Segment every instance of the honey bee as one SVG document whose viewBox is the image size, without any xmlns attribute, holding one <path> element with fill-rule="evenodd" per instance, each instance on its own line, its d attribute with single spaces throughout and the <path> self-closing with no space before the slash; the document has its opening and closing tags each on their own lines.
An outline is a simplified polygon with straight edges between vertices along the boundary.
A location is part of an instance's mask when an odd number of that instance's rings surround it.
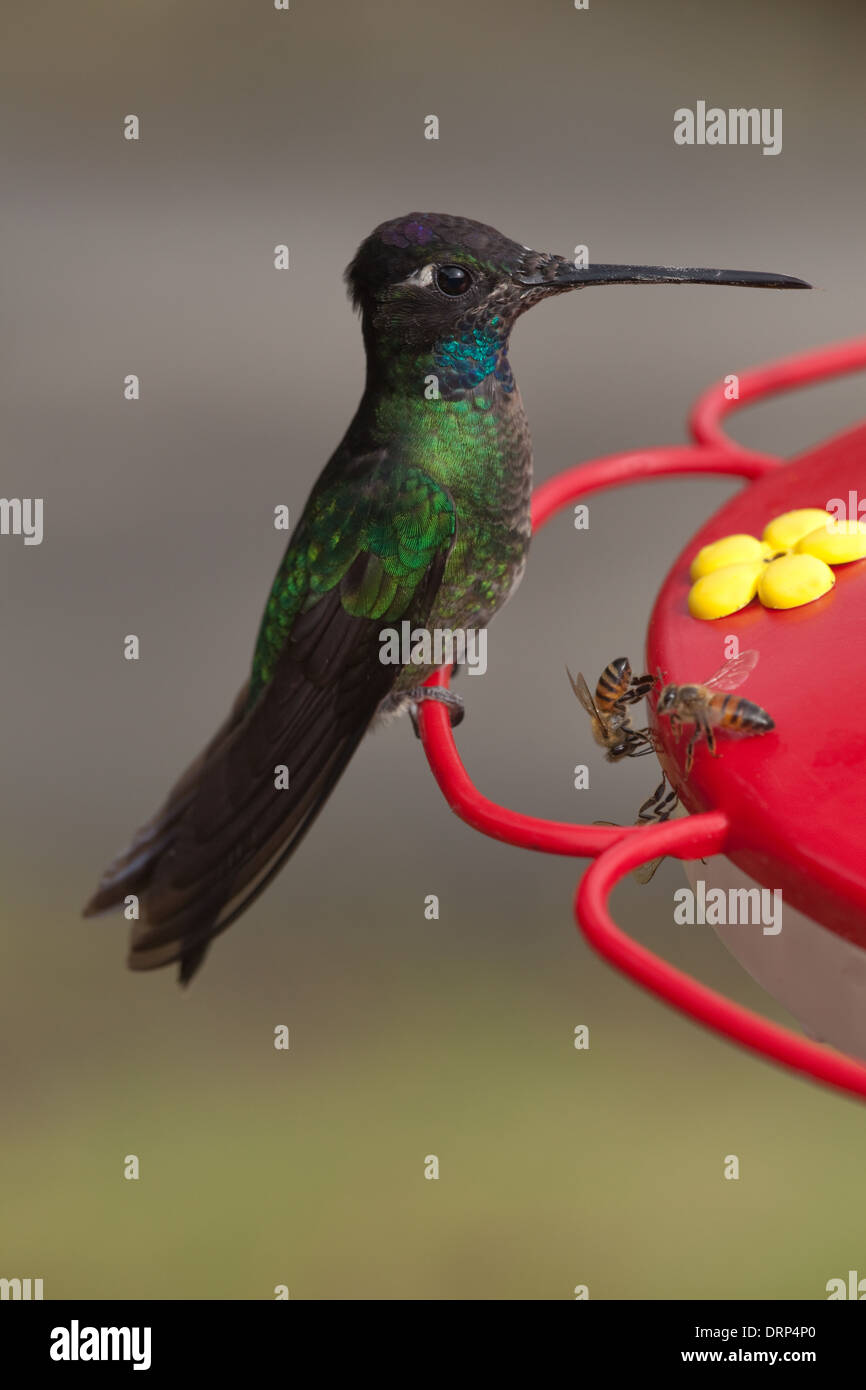
<svg viewBox="0 0 866 1390">
<path fill-rule="evenodd" d="M 603 671 L 596 686 L 595 697 L 596 706 L 601 713 L 609 717 L 621 716 L 627 718 L 626 705 L 637 703 L 647 695 L 656 683 L 656 677 L 647 674 L 634 678 L 628 658 L 614 659 Z"/>
<path fill-rule="evenodd" d="M 679 800 L 677 792 L 672 788 L 667 788 L 664 774 L 662 780 L 651 796 L 639 808 L 635 825 L 665 823 L 676 810 Z M 639 883 L 648 884 L 665 856 L 660 856 L 636 868 L 632 873 Z"/>
<path fill-rule="evenodd" d="M 631 726 L 627 707 L 645 697 L 656 683 L 656 678 L 648 674 L 634 678 L 628 658 L 617 658 L 607 666 L 600 677 L 593 697 L 582 674 L 574 678 L 567 672 L 573 691 L 589 715 L 595 741 L 606 750 L 607 761 L 615 762 L 626 756 L 632 757 L 641 756 L 654 751 L 655 745 L 652 733 L 649 729 L 636 730 Z"/>
<path fill-rule="evenodd" d="M 695 728 L 686 750 L 685 775 L 689 774 L 693 764 L 695 747 L 701 738 L 705 739 L 710 753 L 716 757 L 716 728 L 735 734 L 755 734 L 767 732 L 775 727 L 773 720 L 767 712 L 755 703 L 730 693 L 744 682 L 757 663 L 759 654 L 756 650 L 749 650 L 730 660 L 702 684 L 667 685 L 662 689 L 656 709 L 657 716 L 669 718 L 672 729 L 678 730 L 683 723 L 693 723 Z"/>
<path fill-rule="evenodd" d="M 679 801 L 678 794 L 672 787 L 668 788 L 664 773 L 660 784 L 639 808 L 634 825 L 646 825 L 662 823 L 668 820 L 676 809 Z M 659 856 L 635 868 L 632 872 L 634 878 L 641 884 L 648 884 L 665 856 Z M 594 824 L 607 825 L 617 825 L 618 823 L 598 821 Z"/>
</svg>

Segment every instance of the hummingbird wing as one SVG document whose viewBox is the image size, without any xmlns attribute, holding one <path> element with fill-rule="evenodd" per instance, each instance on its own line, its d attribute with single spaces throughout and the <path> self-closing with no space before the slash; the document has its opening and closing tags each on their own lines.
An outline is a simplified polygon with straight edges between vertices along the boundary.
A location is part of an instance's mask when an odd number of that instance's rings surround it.
<svg viewBox="0 0 866 1390">
<path fill-rule="evenodd" d="M 211 941 L 244 911 L 287 859 L 319 812 L 402 667 L 380 661 L 382 628 L 404 620 L 422 626 L 430 614 L 456 532 L 456 515 L 450 493 L 417 467 L 393 465 L 382 451 L 351 461 L 351 476 L 329 464 L 311 497 L 275 579 L 260 630 L 251 675 L 224 725 L 172 790 L 163 808 L 105 873 L 85 915 L 122 905 L 131 893 L 139 898 L 139 917 L 133 926 L 129 962 L 132 969 L 151 969 L 179 960 L 181 982 L 190 980 Z"/>
</svg>

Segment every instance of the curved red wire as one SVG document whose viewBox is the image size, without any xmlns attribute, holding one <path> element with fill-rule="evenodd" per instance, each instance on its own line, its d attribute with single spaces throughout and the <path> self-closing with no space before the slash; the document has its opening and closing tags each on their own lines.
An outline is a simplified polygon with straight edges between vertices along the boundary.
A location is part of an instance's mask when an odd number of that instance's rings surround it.
<svg viewBox="0 0 866 1390">
<path fill-rule="evenodd" d="M 638 864 L 660 855 L 691 859 L 723 852 L 728 828 L 727 818 L 720 811 L 692 816 L 645 829 L 640 842 L 634 839 L 613 846 L 594 861 L 581 880 L 575 893 L 575 913 L 589 943 L 617 969 L 690 1017 L 740 1045 L 836 1089 L 861 1097 L 866 1096 L 866 1065 L 794 1033 L 733 1002 L 668 964 L 626 935 L 611 918 L 607 906 L 610 893 L 617 882 Z"/>
<path fill-rule="evenodd" d="M 705 1026 L 771 1060 L 849 1094 L 866 1098 L 866 1065 L 772 1023 L 692 979 L 629 938 L 611 919 L 606 902 L 615 883 L 632 868 L 662 854 L 689 859 L 724 852 L 729 824 L 721 810 L 648 827 L 603 827 L 550 821 L 509 810 L 483 796 L 475 787 L 458 754 L 444 705 L 424 701 L 419 710 L 419 729 L 430 767 L 451 809 L 468 824 L 494 838 L 533 851 L 597 858 L 580 881 L 575 900 L 575 916 L 589 943 L 612 964 L 639 984 Z M 754 452 L 728 439 L 718 424 L 724 415 L 773 393 L 866 367 L 866 339 L 800 355 L 740 374 L 738 400 L 726 400 L 723 383 L 714 384 L 696 401 L 689 424 L 697 445 L 656 448 L 614 455 L 573 467 L 538 487 L 533 498 L 533 530 L 538 530 L 561 508 L 600 489 L 672 474 L 728 474 L 753 479 L 782 464 L 780 459 Z M 451 668 L 442 668 L 426 684 L 448 687 Z"/>
<path fill-rule="evenodd" d="M 835 376 L 847 374 L 866 367 L 866 339 L 857 339 L 800 354 L 739 373 L 738 400 L 725 399 L 725 382 L 713 384 L 697 399 L 689 415 L 690 432 L 697 443 L 738 453 L 749 451 L 726 435 L 719 423 L 723 417 L 767 396 L 815 384 Z"/>
</svg>

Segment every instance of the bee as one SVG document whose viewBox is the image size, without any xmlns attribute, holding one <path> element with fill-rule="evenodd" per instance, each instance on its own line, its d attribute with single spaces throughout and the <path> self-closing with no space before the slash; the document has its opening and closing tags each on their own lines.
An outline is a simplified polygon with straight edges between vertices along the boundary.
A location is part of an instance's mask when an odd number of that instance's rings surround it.
<svg viewBox="0 0 866 1390">
<path fill-rule="evenodd" d="M 667 821 L 675 811 L 679 803 L 678 793 L 672 788 L 667 788 L 665 775 L 652 795 L 639 808 L 636 825 L 661 823 Z M 660 856 L 636 868 L 633 873 L 639 883 L 648 884 L 665 856 Z"/>
<path fill-rule="evenodd" d="M 645 697 L 656 683 L 656 677 L 649 675 L 634 678 L 628 658 L 617 658 L 607 666 L 600 677 L 593 697 L 582 674 L 574 678 L 567 672 L 573 691 L 589 715 L 595 741 L 606 750 L 607 761 L 615 762 L 626 756 L 632 757 L 641 756 L 654 751 L 655 745 L 652 733 L 649 729 L 634 730 L 630 723 L 627 706 Z"/>
<path fill-rule="evenodd" d="M 627 720 L 626 706 L 637 702 L 642 699 L 652 690 L 656 683 L 656 677 L 647 674 L 634 678 L 628 658 L 614 659 L 603 671 L 596 686 L 595 703 L 600 712 L 609 717 L 620 716 Z"/>
<path fill-rule="evenodd" d="M 679 802 L 678 794 L 672 787 L 668 788 L 666 778 L 663 773 L 662 780 L 654 791 L 639 808 L 635 825 L 646 825 L 662 823 L 668 820 L 676 809 Z M 632 871 L 634 878 L 641 884 L 648 884 L 665 856 L 659 856 L 639 866 Z M 617 825 L 617 823 L 597 821 L 601 825 Z"/>
<path fill-rule="evenodd" d="M 743 683 L 757 664 L 759 653 L 755 650 L 749 650 L 730 660 L 702 684 L 667 685 L 662 689 L 656 708 L 656 715 L 669 718 L 672 729 L 678 730 L 683 723 L 693 723 L 695 728 L 686 750 L 685 775 L 690 774 L 696 745 L 703 737 L 711 754 L 716 757 L 716 727 L 735 734 L 755 734 L 767 732 L 775 727 L 773 719 L 763 708 L 750 701 L 730 693 Z"/>
</svg>

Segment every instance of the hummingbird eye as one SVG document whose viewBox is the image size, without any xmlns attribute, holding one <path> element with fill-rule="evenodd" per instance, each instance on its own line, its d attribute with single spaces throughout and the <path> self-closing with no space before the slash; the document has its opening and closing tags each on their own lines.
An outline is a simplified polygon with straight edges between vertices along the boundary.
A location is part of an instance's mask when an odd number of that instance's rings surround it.
<svg viewBox="0 0 866 1390">
<path fill-rule="evenodd" d="M 438 289 L 449 297 L 458 297 L 466 293 L 472 285 L 472 277 L 463 267 L 456 265 L 444 265 L 437 268 L 435 275 L 435 282 Z"/>
</svg>

